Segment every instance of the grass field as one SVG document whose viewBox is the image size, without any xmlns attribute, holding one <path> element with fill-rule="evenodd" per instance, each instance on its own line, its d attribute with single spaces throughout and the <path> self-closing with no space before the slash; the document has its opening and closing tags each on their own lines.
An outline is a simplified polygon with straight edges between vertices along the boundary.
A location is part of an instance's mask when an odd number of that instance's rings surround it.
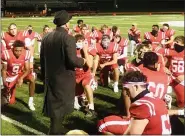
<svg viewBox="0 0 185 136">
<path fill-rule="evenodd" d="M 28 126 L 44 133 L 47 134 L 49 126 L 49 119 L 42 115 L 42 110 L 44 95 L 43 86 L 39 79 L 36 82 L 35 98 L 34 98 L 36 110 L 35 112 L 31 112 L 27 107 L 28 97 L 28 87 L 25 83 L 22 88 L 17 88 L 16 95 L 17 100 L 16 104 L 4 108 L 2 111 L 3 114 Z M 96 123 L 97 120 L 111 114 L 119 114 L 119 109 L 117 108 L 118 102 L 119 104 L 120 93 L 115 94 L 111 88 L 104 88 L 99 86 L 94 95 L 95 99 L 95 109 L 98 114 L 97 118 L 85 118 L 85 115 L 79 111 L 75 111 L 70 115 L 65 118 L 64 124 L 67 128 L 72 129 L 82 129 L 90 134 L 97 134 Z M 105 24 L 109 26 L 116 25 L 121 29 L 122 36 L 127 37 L 127 30 L 131 27 L 131 23 L 137 23 L 139 29 L 143 32 L 151 31 L 151 26 L 154 24 L 158 24 L 161 26 L 160 22 L 179 21 L 184 21 L 184 16 L 180 15 L 151 15 L 153 16 L 145 15 L 133 15 L 129 16 L 105 16 L 83 17 L 73 17 L 71 21 L 71 29 L 78 19 L 83 19 L 85 23 L 89 24 L 91 26 L 97 26 L 99 29 L 101 25 Z M 5 31 L 7 30 L 7 26 L 11 23 L 16 23 L 19 29 L 23 29 L 27 27 L 27 25 L 32 25 L 37 32 L 41 33 L 44 25 L 46 24 L 52 27 L 54 27 L 52 22 L 53 18 L 2 18 L 2 30 Z M 33 133 L 28 132 L 5 121 L 2 121 L 1 128 L 1 134 L 5 135 L 6 134 L 20 134 L 24 135 Z M 184 35 L 184 26 L 177 25 L 179 26 L 172 26 L 172 28 L 176 30 L 176 35 Z M 176 120 L 179 126 L 176 125 L 177 130 L 175 134 L 182 132 L 182 118 L 180 122 L 178 117 Z M 36 55 L 35 63 L 39 63 L 39 61 Z M 175 103 L 173 103 L 173 108 L 175 108 Z"/>
</svg>

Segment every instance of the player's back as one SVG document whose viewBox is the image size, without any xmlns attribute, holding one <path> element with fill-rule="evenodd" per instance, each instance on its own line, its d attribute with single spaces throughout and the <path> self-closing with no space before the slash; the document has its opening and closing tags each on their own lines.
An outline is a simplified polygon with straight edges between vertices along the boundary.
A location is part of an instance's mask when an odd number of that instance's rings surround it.
<svg viewBox="0 0 185 136">
<path fill-rule="evenodd" d="M 139 119 L 147 119 L 148 121 L 148 123 L 145 128 L 142 134 L 145 135 L 156 135 L 167 134 L 171 134 L 171 127 L 169 119 L 168 111 L 165 105 L 165 102 L 159 99 L 154 97 L 152 93 L 147 93 L 145 96 L 139 99 L 132 103 L 130 109 L 131 117 Z"/>
<path fill-rule="evenodd" d="M 154 96 L 158 98 L 163 99 L 164 95 L 167 93 L 167 85 L 169 84 L 170 80 L 170 78 L 163 72 L 151 70 L 145 67 L 140 67 L 140 69 L 143 73 L 143 74 L 147 76 L 147 81 L 149 85 L 148 86 L 149 90 L 154 93 Z"/>
</svg>

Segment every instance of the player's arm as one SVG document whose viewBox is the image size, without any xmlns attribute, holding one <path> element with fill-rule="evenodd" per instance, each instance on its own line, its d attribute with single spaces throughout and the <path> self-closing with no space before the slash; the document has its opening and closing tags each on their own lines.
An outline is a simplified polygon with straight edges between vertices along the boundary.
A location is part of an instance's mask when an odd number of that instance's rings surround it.
<svg viewBox="0 0 185 136">
<path fill-rule="evenodd" d="M 135 135 L 138 134 L 136 135 L 142 134 L 145 128 L 149 121 L 147 120 L 149 119 L 138 119 L 140 120 L 132 118 L 131 117 L 131 121 L 129 125 L 129 126 L 125 132 L 124 135 Z"/>
<path fill-rule="evenodd" d="M 126 45 L 123 49 L 123 53 L 119 56 L 118 55 L 118 59 L 121 59 L 127 57 L 127 53 L 128 49 Z"/>
<path fill-rule="evenodd" d="M 117 63 L 117 60 L 118 56 L 117 58 L 118 54 L 116 53 L 114 53 L 113 56 L 113 60 L 110 61 L 103 64 L 105 66 L 107 66 L 112 65 Z"/>
<path fill-rule="evenodd" d="M 2 78 L 4 86 L 6 86 L 6 80 L 7 74 L 6 76 L 7 70 L 7 63 L 3 63 L 2 66 L 1 75 L 2 73 Z"/>
<path fill-rule="evenodd" d="M 93 59 L 92 54 L 91 56 L 88 52 L 88 44 L 85 44 L 83 48 L 84 55 L 86 60 L 86 64 L 90 69 L 92 67 L 93 63 Z"/>
<path fill-rule="evenodd" d="M 169 38 L 171 39 L 164 43 L 166 44 L 164 45 L 172 43 L 174 40 L 174 36 L 173 35 Z"/>
<path fill-rule="evenodd" d="M 28 59 L 25 63 L 24 68 L 24 72 L 22 76 L 18 79 L 17 84 L 19 87 L 23 84 L 23 80 L 30 72 L 30 64 Z"/>
<path fill-rule="evenodd" d="M 99 60 L 100 59 L 99 55 L 97 55 L 94 57 L 93 64 L 92 74 L 95 76 L 97 68 L 98 68 Z"/>
<path fill-rule="evenodd" d="M 126 92 L 127 91 L 123 89 L 122 93 L 123 97 L 124 105 L 125 103 L 125 108 L 127 116 L 128 117 L 130 117 L 130 113 L 129 110 L 131 103 L 131 102 L 130 98 Z"/>
<path fill-rule="evenodd" d="M 177 115 L 181 116 L 184 115 L 184 109 L 180 109 L 176 110 L 168 110 L 169 117 L 170 116 Z"/>
</svg>

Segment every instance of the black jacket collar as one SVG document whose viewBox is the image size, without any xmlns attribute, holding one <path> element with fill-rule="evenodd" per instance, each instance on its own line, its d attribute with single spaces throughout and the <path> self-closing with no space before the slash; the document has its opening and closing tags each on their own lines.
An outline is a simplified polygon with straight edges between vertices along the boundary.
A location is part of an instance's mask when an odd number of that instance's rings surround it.
<svg viewBox="0 0 185 136">
<path fill-rule="evenodd" d="M 67 32 L 67 30 L 65 28 L 61 27 L 56 27 L 56 31 L 58 31 L 65 32 L 63 31 Z"/>
</svg>

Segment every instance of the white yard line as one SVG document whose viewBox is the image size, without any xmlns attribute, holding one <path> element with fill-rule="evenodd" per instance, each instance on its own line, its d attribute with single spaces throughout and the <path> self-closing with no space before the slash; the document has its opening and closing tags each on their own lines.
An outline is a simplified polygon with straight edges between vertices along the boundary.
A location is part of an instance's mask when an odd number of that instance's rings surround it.
<svg viewBox="0 0 185 136">
<path fill-rule="evenodd" d="M 23 129 L 30 132 L 35 134 L 38 135 L 47 135 L 45 134 L 44 133 L 34 129 L 21 123 L 6 116 L 2 114 L 1 115 L 1 119 L 10 123 Z"/>
</svg>

